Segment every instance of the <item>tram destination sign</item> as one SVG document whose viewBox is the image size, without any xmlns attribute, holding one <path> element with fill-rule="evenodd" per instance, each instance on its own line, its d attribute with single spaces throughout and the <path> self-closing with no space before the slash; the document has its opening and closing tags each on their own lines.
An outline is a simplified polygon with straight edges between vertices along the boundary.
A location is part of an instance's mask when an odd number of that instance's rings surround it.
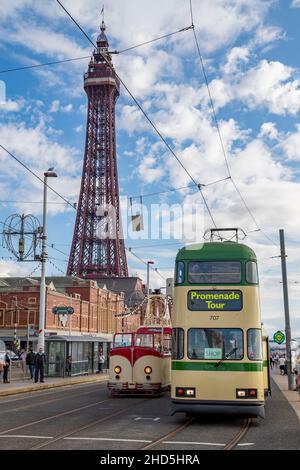
<svg viewBox="0 0 300 470">
<path fill-rule="evenodd" d="M 243 306 L 243 296 L 242 291 L 238 290 L 190 290 L 188 293 L 188 309 L 192 311 L 238 311 L 242 310 Z"/>
</svg>

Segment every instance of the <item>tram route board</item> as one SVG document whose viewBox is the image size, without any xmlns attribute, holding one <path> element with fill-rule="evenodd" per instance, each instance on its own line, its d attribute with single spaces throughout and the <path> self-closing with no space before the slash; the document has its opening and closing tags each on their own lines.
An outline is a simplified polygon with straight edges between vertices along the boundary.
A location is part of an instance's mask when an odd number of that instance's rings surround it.
<svg viewBox="0 0 300 470">
<path fill-rule="evenodd" d="M 242 291 L 238 290 L 199 290 L 193 289 L 188 292 L 188 309 L 192 311 L 238 311 L 242 310 L 243 306 L 243 295 Z"/>
</svg>

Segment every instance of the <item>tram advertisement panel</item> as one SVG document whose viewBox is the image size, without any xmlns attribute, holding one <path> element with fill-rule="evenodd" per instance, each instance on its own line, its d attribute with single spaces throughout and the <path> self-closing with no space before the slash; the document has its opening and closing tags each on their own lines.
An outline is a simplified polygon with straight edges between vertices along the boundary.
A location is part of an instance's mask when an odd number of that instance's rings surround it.
<svg viewBox="0 0 300 470">
<path fill-rule="evenodd" d="M 243 293 L 239 290 L 190 290 L 188 293 L 188 309 L 194 311 L 238 311 L 242 310 L 243 304 Z"/>
</svg>

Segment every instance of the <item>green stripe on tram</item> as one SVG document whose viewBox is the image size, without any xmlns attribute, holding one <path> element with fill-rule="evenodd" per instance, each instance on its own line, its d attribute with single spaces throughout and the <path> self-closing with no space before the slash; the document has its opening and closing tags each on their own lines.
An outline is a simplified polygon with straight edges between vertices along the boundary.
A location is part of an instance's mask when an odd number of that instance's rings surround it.
<svg viewBox="0 0 300 470">
<path fill-rule="evenodd" d="M 217 362 L 196 362 L 188 361 L 190 362 L 180 361 L 172 361 L 172 370 L 200 371 L 224 371 L 228 372 L 232 371 L 241 372 L 258 372 L 263 371 L 263 362 L 255 363 L 230 363 L 222 362 L 217 368 L 216 366 Z"/>
</svg>

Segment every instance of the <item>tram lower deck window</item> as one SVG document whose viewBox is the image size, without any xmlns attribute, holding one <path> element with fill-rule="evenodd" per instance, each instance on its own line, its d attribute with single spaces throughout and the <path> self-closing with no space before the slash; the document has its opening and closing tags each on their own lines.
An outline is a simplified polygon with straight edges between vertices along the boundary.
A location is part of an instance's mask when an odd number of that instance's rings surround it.
<svg viewBox="0 0 300 470">
<path fill-rule="evenodd" d="M 193 284 L 237 284 L 241 283 L 242 277 L 241 261 L 194 261 L 189 263 L 188 268 L 188 281 Z"/>
<path fill-rule="evenodd" d="M 243 331 L 240 329 L 231 329 L 227 328 L 223 329 L 193 328 L 188 331 L 188 355 L 189 359 L 216 360 L 224 359 L 228 358 L 230 360 L 240 360 L 244 358 L 243 341 Z"/>
</svg>

